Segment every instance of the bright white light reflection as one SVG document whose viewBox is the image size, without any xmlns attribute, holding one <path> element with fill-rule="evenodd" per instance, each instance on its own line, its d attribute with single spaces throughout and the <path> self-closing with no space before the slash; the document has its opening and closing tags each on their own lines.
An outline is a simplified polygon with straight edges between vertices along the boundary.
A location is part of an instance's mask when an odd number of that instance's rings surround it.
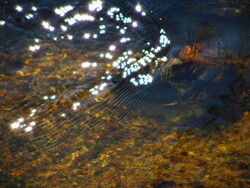
<svg viewBox="0 0 250 188">
<path fill-rule="evenodd" d="M 30 127 L 26 127 L 25 130 L 25 132 L 29 132 L 32 131 L 32 127 L 28 126 Z"/>
<path fill-rule="evenodd" d="M 53 100 L 54 99 L 56 99 L 56 95 L 53 95 L 49 98 Z"/>
<path fill-rule="evenodd" d="M 76 23 L 78 22 L 76 21 L 94 21 L 95 19 L 92 15 L 88 14 L 78 14 L 74 15 L 74 17 L 68 18 L 65 19 L 65 23 L 66 22 L 70 25 L 72 25 Z"/>
<path fill-rule="evenodd" d="M 89 39 L 90 37 L 90 33 L 85 33 L 84 36 L 85 39 Z"/>
<path fill-rule="evenodd" d="M 44 96 L 43 98 L 44 100 L 48 100 L 49 97 L 48 96 Z"/>
<path fill-rule="evenodd" d="M 19 12 L 22 12 L 23 10 L 23 9 L 20 5 L 16 5 L 15 9 Z"/>
<path fill-rule="evenodd" d="M 77 110 L 81 104 L 79 103 L 81 102 L 77 102 L 73 103 L 72 109 L 75 110 Z"/>
<path fill-rule="evenodd" d="M 73 39 L 73 36 L 71 35 L 67 35 L 68 39 L 71 40 Z"/>
<path fill-rule="evenodd" d="M 115 45 L 111 45 L 110 47 L 109 45 L 109 50 L 112 51 L 113 51 L 117 48 L 116 47 Z"/>
<path fill-rule="evenodd" d="M 35 126 L 36 124 L 35 120 L 34 122 L 33 120 L 30 124 L 30 126 Z"/>
<path fill-rule="evenodd" d="M 26 14 L 26 19 L 32 19 L 34 16 L 35 15 L 29 14 L 27 16 Z"/>
<path fill-rule="evenodd" d="M 112 59 L 113 57 L 110 53 L 106 53 L 105 57 L 108 59 Z"/>
<path fill-rule="evenodd" d="M 91 66 L 91 63 L 89 62 L 86 62 L 82 63 L 81 67 L 82 65 L 82 68 L 87 68 Z"/>
<path fill-rule="evenodd" d="M 1 20 L 0 21 L 0 26 L 4 25 L 5 23 L 5 21 Z"/>
<path fill-rule="evenodd" d="M 116 67 L 120 64 L 117 62 L 113 62 L 112 66 L 113 64 L 113 67 Z"/>
<path fill-rule="evenodd" d="M 99 34 L 100 33 L 101 34 L 105 34 L 107 32 L 104 30 L 100 30 Z"/>
<path fill-rule="evenodd" d="M 67 31 L 67 27 L 63 25 L 61 25 L 61 29 L 64 31 Z"/>
<path fill-rule="evenodd" d="M 135 8 L 137 12 L 141 12 L 142 10 L 142 8 L 140 4 L 137 4 Z"/>
<path fill-rule="evenodd" d="M 102 10 L 103 6 L 102 8 L 102 1 L 98 0 L 93 0 L 89 5 L 89 9 L 90 11 L 94 11 L 94 10 L 98 11 Z"/>
<path fill-rule="evenodd" d="M 34 11 L 37 11 L 37 8 L 34 6 L 33 5 L 31 9 Z"/>
<path fill-rule="evenodd" d="M 137 22 L 133 22 L 132 25 L 133 27 L 137 27 L 138 25 L 138 23 Z"/>
<path fill-rule="evenodd" d="M 29 50 L 33 52 L 36 51 L 40 49 L 40 46 L 38 45 L 32 45 L 34 46 L 30 46 L 29 49 Z"/>
<path fill-rule="evenodd" d="M 101 29 L 105 29 L 107 27 L 104 25 L 100 25 L 99 28 Z"/>
<path fill-rule="evenodd" d="M 142 50 L 143 56 L 141 59 L 132 58 L 133 52 L 130 50 L 123 52 L 123 55 L 114 60 L 112 64 L 113 68 L 123 69 L 122 74 L 122 78 L 129 78 L 129 75 L 140 70 L 143 67 L 154 61 L 156 65 L 160 61 L 167 62 L 167 57 L 165 56 L 157 59 L 157 61 L 154 60 L 160 50 L 167 45 L 170 44 L 170 40 L 167 38 L 166 33 L 162 28 L 160 31 L 159 46 L 154 46 L 149 50 Z M 123 35 L 125 34 L 128 28 L 134 27 L 138 27 L 138 21 L 133 21 L 130 17 L 126 17 L 120 12 L 120 8 L 116 7 L 112 7 L 106 12 L 110 17 L 118 22 L 115 28 Z M 58 28 L 63 31 L 67 31 L 67 26 L 72 25 L 81 21 L 94 21 L 96 17 L 86 13 L 82 14 L 78 13 L 65 18 L 64 20 L 67 24 L 62 25 Z M 105 82 L 95 86 L 89 90 L 92 95 L 98 95 L 107 86 L 108 80 L 112 80 L 112 76 L 111 71 L 107 69 L 104 76 L 100 78 Z M 26 124 L 24 122 L 24 118 L 20 118 L 11 123 L 10 125 L 12 129 L 22 128 L 24 131 L 28 132 L 32 131 L 32 127 L 36 125 L 35 121 Z M 153 82 L 153 77 L 149 74 L 139 74 L 137 78 L 130 78 L 130 82 L 136 86 L 149 84 Z M 102 10 L 102 6 L 103 2 L 100 0 L 92 0 L 89 4 L 89 11 L 98 11 Z M 66 14 L 74 8 L 70 5 L 61 7 L 54 9 L 55 13 L 63 17 Z M 83 33 L 83 38 L 88 39 L 92 37 L 93 39 L 100 38 L 103 35 L 99 35 L 97 30 L 97 34 L 91 33 Z M 82 68 L 94 68 L 99 65 L 95 62 L 83 62 L 81 65 Z M 47 30 L 53 31 L 56 29 L 48 22 L 44 20 L 41 24 Z M 136 11 L 143 16 L 146 16 L 146 12 L 143 12 L 142 6 L 138 3 L 135 8 Z M 114 52 L 100 54 L 101 58 L 113 59 Z M 99 25 L 99 30 L 100 34 L 104 34 L 106 27 L 103 23 Z M 29 48 L 30 51 L 35 51 L 40 49 L 40 45 L 31 45 Z M 72 109 L 75 110 L 79 109 L 81 102 L 76 102 L 72 104 Z M 123 36 L 119 39 L 121 43 L 125 43 L 132 40 Z M 58 96 L 53 95 L 51 96 L 43 96 L 43 100 L 49 100 L 54 99 Z M 117 47 L 113 44 L 107 47 L 109 51 L 115 51 Z M 36 109 L 32 109 L 28 117 L 32 117 L 37 114 Z M 19 12 L 23 11 L 23 8 L 18 5 L 14 8 Z M 28 20 L 34 17 L 34 15 L 30 13 L 25 16 Z M 72 35 L 65 35 L 70 40 L 74 39 Z M 0 26 L 5 24 L 6 21 L 0 20 Z M 34 39 L 35 43 L 36 44 L 41 41 L 38 39 Z M 64 118 L 67 114 L 63 113 L 59 115 Z M 33 6 L 31 9 L 37 12 L 37 8 Z M 147 46 L 151 46 L 151 42 L 146 42 Z M 98 20 L 102 21 L 104 20 L 101 16 Z M 55 36 L 52 40 L 58 40 Z M 76 74 L 75 70 L 72 74 Z"/>
<path fill-rule="evenodd" d="M 95 62 L 91 64 L 93 68 L 94 67 L 97 67 L 97 63 Z"/>
<path fill-rule="evenodd" d="M 43 27 L 48 30 L 53 31 L 54 31 L 55 28 L 48 23 L 50 22 L 43 21 L 42 24 Z"/>
<path fill-rule="evenodd" d="M 125 30 L 123 29 L 121 29 L 120 32 L 121 34 L 125 34 Z"/>
<path fill-rule="evenodd" d="M 70 11 L 75 7 L 73 7 L 70 5 L 66 6 L 63 6 L 55 9 L 54 12 L 62 17 L 68 12 Z"/>
<path fill-rule="evenodd" d="M 11 124 L 11 128 L 13 129 L 16 129 L 20 127 L 20 124 L 17 122 L 15 122 Z"/>
</svg>

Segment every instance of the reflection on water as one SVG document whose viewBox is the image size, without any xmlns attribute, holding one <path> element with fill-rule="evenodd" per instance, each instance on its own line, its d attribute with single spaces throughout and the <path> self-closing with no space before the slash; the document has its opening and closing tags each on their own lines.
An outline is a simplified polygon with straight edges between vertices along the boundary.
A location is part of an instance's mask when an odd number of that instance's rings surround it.
<svg viewBox="0 0 250 188">
<path fill-rule="evenodd" d="M 178 186 L 225 187 L 229 185 L 246 187 L 249 182 L 248 138 L 249 132 L 249 51 L 249 2 L 240 4 L 236 1 L 211 1 L 207 2 L 179 1 L 109 1 L 94 0 L 86 2 L 75 0 L 70 2 L 64 1 L 47 1 L 37 3 L 31 2 L 1 2 L 0 28 L 1 32 L 0 53 L 1 60 L 0 79 L 1 96 L 0 103 L 0 142 L 1 146 L 0 181 L 7 186 L 15 186 L 46 187 L 50 186 L 117 187 L 173 187 Z"/>
</svg>

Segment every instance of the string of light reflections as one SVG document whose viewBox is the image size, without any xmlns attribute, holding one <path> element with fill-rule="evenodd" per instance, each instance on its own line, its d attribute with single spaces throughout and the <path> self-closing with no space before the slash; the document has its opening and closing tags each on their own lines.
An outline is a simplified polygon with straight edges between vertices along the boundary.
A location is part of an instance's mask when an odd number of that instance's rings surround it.
<svg viewBox="0 0 250 188">
<path fill-rule="evenodd" d="M 20 103 L 13 105 L 18 106 L 18 110 L 7 114 L 11 134 L 16 135 L 12 142 L 12 153 L 17 155 L 32 143 L 42 145 L 36 147 L 35 151 L 46 150 L 62 143 L 66 139 L 78 137 L 80 132 L 89 129 L 101 130 L 109 124 L 120 120 L 142 105 L 140 98 L 144 96 L 147 88 L 154 80 L 154 70 L 160 62 L 167 61 L 166 53 L 170 44 L 165 30 L 155 23 L 140 4 L 136 4 L 130 12 L 126 12 L 127 5 L 121 4 L 110 5 L 104 1 L 91 1 L 87 4 L 75 5 L 71 4 L 52 8 L 45 11 L 43 7 L 33 5 L 28 7 L 19 5 L 14 6 L 17 14 L 25 19 L 23 23 L 14 23 L 9 19 L 1 20 L 1 27 L 7 30 L 17 27 L 12 33 L 19 32 L 19 28 L 23 29 L 22 24 L 26 26 L 24 29 L 23 42 L 12 40 L 15 45 L 14 52 L 19 53 L 25 63 L 21 70 L 14 73 L 16 75 L 22 74 L 20 82 L 28 82 L 31 88 L 29 93 L 15 92 L 17 96 L 23 98 Z M 54 68 L 52 72 L 46 72 L 47 65 Z M 55 80 L 54 84 L 50 83 L 51 77 Z M 22 147 L 15 144 L 22 143 Z M 61 136 L 55 139 L 55 135 Z M 74 132 L 77 126 L 77 133 Z M 38 85 L 33 85 L 34 81 Z"/>
</svg>

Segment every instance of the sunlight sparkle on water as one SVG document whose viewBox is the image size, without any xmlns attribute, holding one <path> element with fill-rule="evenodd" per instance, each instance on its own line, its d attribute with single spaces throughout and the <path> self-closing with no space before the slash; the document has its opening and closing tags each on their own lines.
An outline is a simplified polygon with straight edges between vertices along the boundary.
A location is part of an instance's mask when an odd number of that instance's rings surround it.
<svg viewBox="0 0 250 188">
<path fill-rule="evenodd" d="M 2 20 L 0 20 L 0 26 L 4 25 L 6 22 Z"/>
<path fill-rule="evenodd" d="M 142 8 L 140 4 L 137 4 L 135 8 L 137 12 L 141 12 L 142 10 Z"/>
<path fill-rule="evenodd" d="M 37 11 L 37 7 L 34 6 L 33 5 L 31 9 L 34 11 Z"/>
<path fill-rule="evenodd" d="M 16 5 L 15 9 L 19 12 L 22 12 L 23 10 L 23 9 L 20 5 Z"/>
<path fill-rule="evenodd" d="M 51 26 L 49 22 L 44 21 L 41 23 L 44 28 L 51 31 L 54 31 L 56 29 L 52 26 Z"/>
<path fill-rule="evenodd" d="M 106 39 L 111 32 L 116 32 L 117 38 L 107 41 L 108 43 L 103 46 L 103 50 L 96 53 L 96 59 L 89 59 L 91 58 L 82 59 L 78 66 L 79 70 L 71 72 L 78 75 L 81 70 L 85 75 L 89 72 L 95 72 L 99 71 L 99 67 L 103 62 L 105 68 L 99 78 L 99 82 L 87 88 L 88 94 L 92 97 L 98 96 L 107 92 L 101 92 L 110 86 L 118 72 L 120 77 L 124 78 L 135 86 L 147 85 L 153 82 L 153 77 L 149 72 L 145 72 L 144 67 L 153 65 L 157 65 L 160 61 L 167 61 L 167 56 L 157 58 L 157 54 L 164 48 L 171 43 L 167 36 L 165 30 L 161 29 L 159 32 L 159 40 L 155 43 L 148 38 L 144 41 L 147 48 L 139 51 L 131 47 L 138 38 L 133 38 L 133 32 L 143 29 L 143 22 L 141 22 L 142 16 L 148 15 L 143 10 L 142 6 L 139 3 L 131 10 L 134 11 L 136 16 L 127 16 L 126 10 L 123 10 L 118 7 L 107 7 L 107 9 L 103 8 L 104 4 L 102 0 L 90 0 L 86 11 L 74 11 L 76 7 L 72 5 L 61 6 L 54 8 L 56 19 L 63 21 L 58 24 L 52 20 L 46 19 L 41 22 L 42 27 L 48 31 L 46 32 L 52 32 L 50 41 L 60 44 L 61 41 L 65 41 L 72 44 L 75 41 L 67 41 L 69 40 L 78 39 L 74 32 L 71 33 L 73 27 L 83 26 L 88 24 L 93 25 L 98 29 L 92 32 L 91 27 L 84 30 L 84 26 L 80 33 L 80 38 L 81 42 L 89 44 L 93 41 L 95 45 L 100 40 Z M 33 107 L 29 109 L 28 113 L 25 116 L 18 119 L 16 117 L 10 125 L 11 128 L 29 132 L 33 131 L 33 126 L 38 126 L 39 124 L 36 119 L 41 110 Z M 43 39 L 34 38 L 33 45 L 31 42 L 27 47 L 29 51 L 37 53 L 37 51 L 47 48 L 43 44 Z M 60 95 L 49 94 L 41 97 L 45 103 L 53 103 L 61 97 Z M 33 6 L 30 11 L 34 14 L 28 13 L 25 15 L 26 19 L 33 19 L 35 20 L 38 13 L 33 13 L 39 9 Z M 75 101 L 70 104 L 70 109 L 75 111 L 81 109 L 82 101 Z M 22 12 L 23 8 L 18 5 L 15 8 L 17 12 Z M 65 117 L 67 113 L 60 112 L 59 117 Z M 0 20 L 0 26 L 6 24 L 5 20 Z M 104 9 L 106 13 L 103 12 L 101 18 L 98 12 Z M 98 58 L 101 58 L 101 64 L 100 63 Z"/>
<path fill-rule="evenodd" d="M 27 19 L 31 19 L 35 16 L 33 14 L 29 14 L 27 15 L 26 16 Z"/>
<path fill-rule="evenodd" d="M 111 51 L 115 51 L 116 47 L 115 45 L 111 45 L 110 47 L 109 45 L 109 50 Z"/>
<path fill-rule="evenodd" d="M 103 6 L 102 8 L 102 4 L 103 4 L 101 0 L 95 0 L 91 1 L 89 5 L 89 9 L 90 11 L 94 11 L 94 10 L 98 11 L 102 10 Z"/>
<path fill-rule="evenodd" d="M 74 8 L 70 5 L 68 5 L 66 6 L 60 7 L 55 9 L 54 12 L 62 17 L 68 12 L 72 10 Z"/>
<path fill-rule="evenodd" d="M 90 37 L 90 33 L 85 33 L 84 36 L 85 39 L 89 39 Z"/>
</svg>

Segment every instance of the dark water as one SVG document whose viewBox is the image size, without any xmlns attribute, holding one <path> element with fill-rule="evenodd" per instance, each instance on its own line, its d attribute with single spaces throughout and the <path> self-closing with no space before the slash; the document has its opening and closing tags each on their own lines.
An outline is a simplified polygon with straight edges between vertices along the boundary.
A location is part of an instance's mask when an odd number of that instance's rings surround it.
<svg viewBox="0 0 250 188">
<path fill-rule="evenodd" d="M 85 147 L 90 151 L 82 160 L 96 158 L 113 143 L 119 142 L 138 134 L 148 138 L 152 132 L 171 131 L 173 127 L 180 127 L 181 132 L 188 127 L 192 129 L 199 128 L 215 131 L 221 124 L 229 126 L 241 119 L 245 111 L 249 110 L 249 31 L 250 25 L 248 1 L 241 3 L 237 1 L 159 1 L 104 1 L 89 8 L 89 2 L 81 1 L 47 1 L 36 2 L 30 1 L 0 1 L 0 55 L 1 59 L 0 68 L 0 127 L 1 159 L 6 159 L 1 164 L 1 171 L 10 173 L 24 168 L 28 178 L 33 171 L 25 169 L 46 155 L 51 160 L 47 165 L 59 164 L 61 160 Z M 205 63 L 196 59 L 187 62 L 178 55 L 185 46 L 192 46 L 198 42 L 204 47 L 198 50 L 202 57 L 210 61 Z M 153 121 L 158 123 L 159 127 L 151 127 L 146 134 L 137 131 L 141 124 L 149 124 Z M 147 123 L 137 123 L 136 120 L 146 118 Z"/>
</svg>

